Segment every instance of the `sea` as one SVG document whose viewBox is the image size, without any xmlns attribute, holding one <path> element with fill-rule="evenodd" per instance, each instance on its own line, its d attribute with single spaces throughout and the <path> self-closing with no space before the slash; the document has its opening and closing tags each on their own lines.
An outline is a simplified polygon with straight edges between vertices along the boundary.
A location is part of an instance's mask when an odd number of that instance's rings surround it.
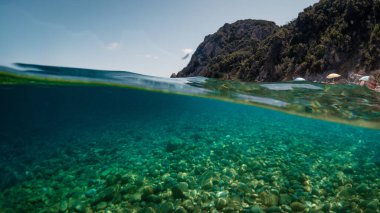
<svg viewBox="0 0 380 213">
<path fill-rule="evenodd" d="M 27 64 L 18 64 L 12 67 L 0 66 L 0 212 L 105 212 L 137 212 L 141 213 L 200 212 L 380 212 L 380 93 L 355 85 L 328 85 L 305 81 L 301 82 L 259 83 L 220 80 L 197 77 L 171 79 L 142 75 L 131 72 L 95 70 Z"/>
</svg>

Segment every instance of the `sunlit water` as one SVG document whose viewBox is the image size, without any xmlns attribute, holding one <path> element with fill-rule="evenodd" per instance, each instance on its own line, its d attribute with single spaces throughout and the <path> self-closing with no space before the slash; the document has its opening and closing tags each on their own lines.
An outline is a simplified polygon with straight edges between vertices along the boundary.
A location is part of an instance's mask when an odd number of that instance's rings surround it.
<svg viewBox="0 0 380 213">
<path fill-rule="evenodd" d="M 380 203 L 380 96 L 372 91 L 356 86 L 344 85 L 328 86 L 306 82 L 302 83 L 257 84 L 199 78 L 181 79 L 169 79 L 138 75 L 133 73 L 100 71 L 24 65 L 18 70 L 3 67 L 0 76 L 0 113 L 0 212 L 234 212 L 324 212 L 379 211 Z"/>
</svg>

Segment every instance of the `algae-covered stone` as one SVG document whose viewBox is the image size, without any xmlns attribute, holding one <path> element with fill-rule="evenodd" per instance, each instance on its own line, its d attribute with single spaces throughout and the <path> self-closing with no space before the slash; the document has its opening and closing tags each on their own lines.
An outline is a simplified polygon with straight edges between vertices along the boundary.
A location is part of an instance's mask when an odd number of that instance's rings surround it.
<svg viewBox="0 0 380 213">
<path fill-rule="evenodd" d="M 154 208 L 150 207 L 146 207 L 141 209 L 137 212 L 140 213 L 156 213 L 156 210 Z"/>
<path fill-rule="evenodd" d="M 97 191 L 97 190 L 93 188 L 91 189 L 90 189 L 85 192 L 85 196 L 89 198 L 94 197 L 96 195 Z"/>
<path fill-rule="evenodd" d="M 178 138 L 175 138 L 171 139 L 171 140 L 167 142 L 166 147 L 166 151 L 168 152 L 172 152 L 176 151 L 176 150 L 181 148 L 183 145 L 182 141 Z"/>
<path fill-rule="evenodd" d="M 85 207 L 84 203 L 77 201 L 76 201 L 72 203 L 71 209 L 76 211 L 77 212 L 83 212 L 85 211 Z"/>
<path fill-rule="evenodd" d="M 161 204 L 160 204 L 156 210 L 157 210 L 157 213 L 170 213 L 174 211 L 174 206 L 172 202 L 166 202 Z"/>
<path fill-rule="evenodd" d="M 174 212 L 177 213 L 187 213 L 188 212 L 184 207 L 180 206 L 176 207 L 176 208 Z"/>
<path fill-rule="evenodd" d="M 359 193 L 363 194 L 368 192 L 370 189 L 368 185 L 364 183 L 361 184 L 354 189 Z"/>
<path fill-rule="evenodd" d="M 280 194 L 279 204 L 283 205 L 284 204 L 289 205 L 291 203 L 292 199 L 290 195 L 286 194 Z"/>
<path fill-rule="evenodd" d="M 290 204 L 290 208 L 291 207 L 293 211 L 303 211 L 305 209 L 305 205 L 304 204 L 297 201 L 293 202 Z"/>
<path fill-rule="evenodd" d="M 258 206 L 252 206 L 249 210 L 250 213 L 264 213 L 264 212 L 262 208 Z"/>
<path fill-rule="evenodd" d="M 103 189 L 97 196 L 95 199 L 93 203 L 96 204 L 99 202 L 103 201 L 107 201 L 107 202 L 112 200 L 114 197 L 115 191 L 113 187 L 110 187 Z"/>
<path fill-rule="evenodd" d="M 161 197 L 156 194 L 154 194 L 155 192 L 155 188 L 152 186 L 145 186 L 142 193 L 141 198 L 142 201 L 156 203 L 160 203 L 162 199 L 161 198 Z"/>
<path fill-rule="evenodd" d="M 110 174 L 113 170 L 113 168 L 108 168 L 106 169 L 100 173 L 100 177 L 102 178 L 106 178 L 106 176 Z"/>
<path fill-rule="evenodd" d="M 373 200 L 367 203 L 369 204 L 366 205 L 367 209 L 374 209 L 374 210 L 378 209 L 378 208 L 380 204 L 379 200 L 378 199 L 374 199 L 376 200 Z"/>
<path fill-rule="evenodd" d="M 227 204 L 227 200 L 223 198 L 218 198 L 215 203 L 215 206 L 218 210 L 222 210 Z"/>
<path fill-rule="evenodd" d="M 181 182 L 175 185 L 175 186 L 171 188 L 173 198 L 176 199 L 185 199 L 186 197 L 185 192 L 188 191 L 188 184 L 185 182 Z"/>
<path fill-rule="evenodd" d="M 172 195 L 174 199 L 185 199 L 186 197 L 184 193 L 178 186 L 177 184 L 176 186 L 172 187 L 171 192 L 172 190 Z"/>
<path fill-rule="evenodd" d="M 120 182 L 122 182 L 122 176 L 119 174 L 110 174 L 112 175 L 108 175 L 106 178 L 106 184 L 107 186 L 111 186 L 116 184 Z"/>
<path fill-rule="evenodd" d="M 264 205 L 268 207 L 275 206 L 277 206 L 279 202 L 279 197 L 276 195 L 272 193 L 263 192 L 259 195 L 260 197 L 263 205 Z"/>
<path fill-rule="evenodd" d="M 64 212 L 62 211 L 66 211 L 68 207 L 68 203 L 67 200 L 62 200 L 59 205 L 59 211 Z"/>
<path fill-rule="evenodd" d="M 142 194 L 138 192 L 135 193 L 130 195 L 126 195 L 127 200 L 130 202 L 140 202 L 141 200 Z"/>
<path fill-rule="evenodd" d="M 86 207 L 84 212 L 87 213 L 93 213 L 94 212 L 92 208 L 90 207 Z"/>
<path fill-rule="evenodd" d="M 188 199 L 189 200 L 185 200 L 182 202 L 182 206 L 187 210 L 192 212 L 194 209 L 194 205 L 192 201 Z"/>
<path fill-rule="evenodd" d="M 216 193 L 216 195 L 218 198 L 223 197 L 225 198 L 226 197 L 230 194 L 229 193 L 227 190 L 222 190 L 224 191 L 220 191 Z"/>
<path fill-rule="evenodd" d="M 188 187 L 189 187 L 187 183 L 185 182 L 179 182 L 177 185 L 178 188 L 182 190 L 180 191 L 187 192 L 188 191 Z"/>
<path fill-rule="evenodd" d="M 96 205 L 96 210 L 102 210 L 106 208 L 108 204 L 106 204 L 108 203 L 103 201 L 99 203 Z"/>
<path fill-rule="evenodd" d="M 212 171 L 208 171 L 203 174 L 202 175 L 200 179 L 200 184 L 202 188 L 202 189 L 209 190 L 213 188 L 214 182 L 217 182 L 220 178 L 220 174 Z"/>
<path fill-rule="evenodd" d="M 281 213 L 282 211 L 280 207 L 276 206 L 274 206 L 267 208 L 265 211 L 265 212 L 270 213 Z"/>
</svg>

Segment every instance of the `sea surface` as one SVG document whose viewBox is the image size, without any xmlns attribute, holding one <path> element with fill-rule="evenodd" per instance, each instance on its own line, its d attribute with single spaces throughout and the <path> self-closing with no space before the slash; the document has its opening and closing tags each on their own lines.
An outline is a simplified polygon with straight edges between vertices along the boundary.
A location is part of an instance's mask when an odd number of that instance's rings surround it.
<svg viewBox="0 0 380 213">
<path fill-rule="evenodd" d="M 0 66 L 0 212 L 234 212 L 380 212 L 380 94 L 356 85 L 325 85 L 309 82 L 292 82 L 259 84 L 201 78 L 168 79 L 141 75 L 129 72 L 109 71 L 20 64 L 15 68 Z"/>
</svg>

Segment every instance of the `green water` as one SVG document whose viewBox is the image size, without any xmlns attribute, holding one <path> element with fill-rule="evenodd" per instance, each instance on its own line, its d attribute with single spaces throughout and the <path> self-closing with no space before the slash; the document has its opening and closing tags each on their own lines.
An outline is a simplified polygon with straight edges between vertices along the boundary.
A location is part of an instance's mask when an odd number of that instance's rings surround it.
<svg viewBox="0 0 380 213">
<path fill-rule="evenodd" d="M 82 78 L 91 76 L 91 72 L 75 78 L 68 72 L 62 72 L 68 76 L 55 74 L 55 80 L 33 76 L 22 77 L 13 75 L 3 75 L 0 91 L 0 193 L 0 212 L 335 212 L 378 212 L 380 205 L 380 131 L 375 129 L 378 125 L 377 96 L 368 95 L 367 90 L 340 86 L 326 88 L 320 85 L 306 84 L 324 89 L 300 89 L 280 91 L 266 89 L 259 85 L 198 79 L 193 79 L 189 85 L 170 80 L 139 77 L 121 86 L 99 74 L 96 81 Z M 346 111 L 325 122 L 324 115 L 334 114 L 332 110 L 317 112 L 321 107 L 331 105 L 337 112 Z M 301 109 L 319 119 L 312 119 L 287 113 L 299 114 L 300 105 Z M 346 93 L 351 94 L 349 101 L 356 100 L 352 106 L 342 104 Z M 354 125 L 363 123 L 372 128 L 364 128 Z M 337 123 L 331 120 L 344 121 L 353 125 Z M 312 103 L 319 106 L 305 110 Z M 229 101 L 211 99 L 210 96 Z M 336 91 L 327 95 L 326 91 Z M 348 113 L 351 117 L 341 116 Z"/>
</svg>

